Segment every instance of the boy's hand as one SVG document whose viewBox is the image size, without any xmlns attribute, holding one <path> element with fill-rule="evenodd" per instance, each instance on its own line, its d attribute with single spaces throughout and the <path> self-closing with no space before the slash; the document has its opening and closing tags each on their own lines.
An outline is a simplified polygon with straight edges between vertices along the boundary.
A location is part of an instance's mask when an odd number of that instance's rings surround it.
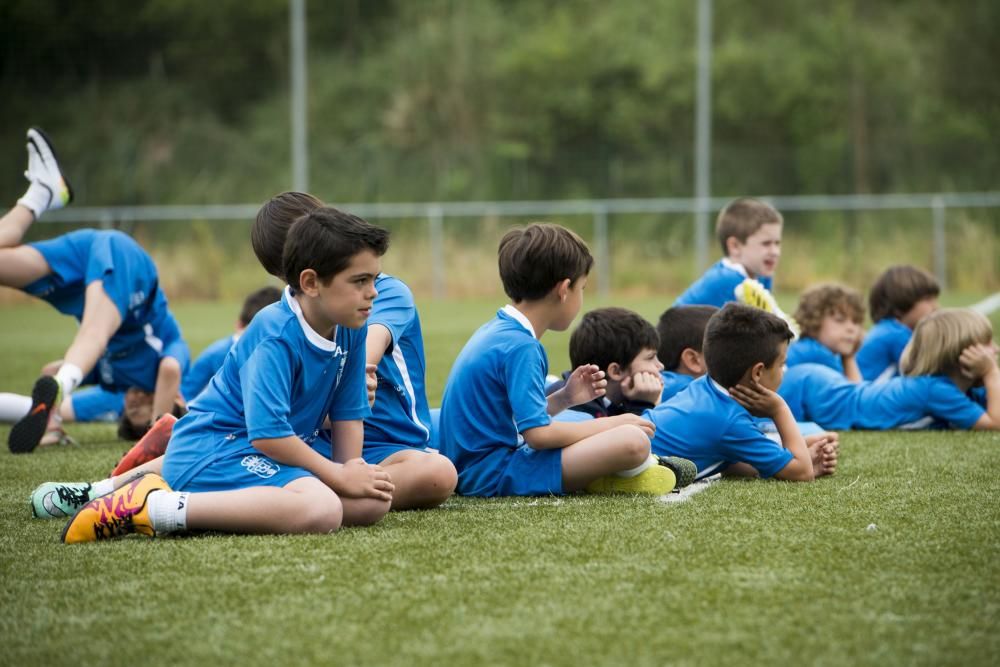
<svg viewBox="0 0 1000 667">
<path fill-rule="evenodd" d="M 614 420 L 617 426 L 626 424 L 638 426 L 645 434 L 649 439 L 653 438 L 656 428 L 654 423 L 637 415 L 629 413 L 603 418 L 606 420 Z"/>
<path fill-rule="evenodd" d="M 380 466 L 367 464 L 362 458 L 353 458 L 343 464 L 340 488 L 336 489 L 338 493 L 347 497 L 362 498 L 368 497 L 391 501 L 394 488 L 389 473 L 385 472 Z"/>
<path fill-rule="evenodd" d="M 374 405 L 377 387 L 377 366 L 373 364 L 366 364 L 365 372 L 366 374 L 365 380 L 368 400 L 370 408 Z"/>
<path fill-rule="evenodd" d="M 778 394 L 751 379 L 751 383 L 747 385 L 739 384 L 729 389 L 730 396 L 755 416 L 762 417 L 774 418 L 785 405 L 784 401 Z"/>
<path fill-rule="evenodd" d="M 641 371 L 623 379 L 621 387 L 623 395 L 627 398 L 634 401 L 641 401 L 657 405 L 660 401 L 663 389 L 663 380 L 660 374 L 647 371 Z"/>
<path fill-rule="evenodd" d="M 998 368 L 997 361 L 997 346 L 993 343 L 988 344 L 975 344 L 964 349 L 959 358 L 959 362 L 962 374 L 972 380 L 979 380 Z"/>
<path fill-rule="evenodd" d="M 586 403 L 604 395 L 606 391 L 607 382 L 604 371 L 600 370 L 598 366 L 593 364 L 588 364 L 577 367 L 568 378 L 563 389 L 569 407 Z"/>
</svg>

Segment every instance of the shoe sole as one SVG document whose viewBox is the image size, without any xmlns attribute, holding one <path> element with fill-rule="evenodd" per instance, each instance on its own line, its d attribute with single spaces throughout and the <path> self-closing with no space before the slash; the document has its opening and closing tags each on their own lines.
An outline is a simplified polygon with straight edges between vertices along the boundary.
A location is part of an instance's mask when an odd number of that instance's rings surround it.
<svg viewBox="0 0 1000 667">
<path fill-rule="evenodd" d="M 171 415 L 163 415 L 153 426 L 142 439 L 127 452 L 111 473 L 112 477 L 120 475 L 161 456 L 165 454 L 172 430 L 177 420 Z"/>
<path fill-rule="evenodd" d="M 9 435 L 8 444 L 11 452 L 17 454 L 32 452 L 38 445 L 45 433 L 50 415 L 54 408 L 53 404 L 59 392 L 59 385 L 54 378 L 46 376 L 38 379 L 32 391 L 32 405 L 28 415 L 24 417 L 13 426 Z M 44 409 L 38 410 L 39 406 Z"/>
<path fill-rule="evenodd" d="M 53 143 L 49 137 L 40 127 L 32 126 L 30 129 L 38 133 L 47 145 L 47 147 L 58 165 L 62 165 Z M 58 170 L 67 190 L 68 198 L 64 205 L 67 205 L 73 201 L 74 195 L 72 187 L 69 180 L 64 171 L 60 166 Z M 34 144 L 40 155 L 43 155 L 37 144 L 29 137 L 28 141 Z M 56 193 L 52 193 L 53 198 Z"/>
</svg>

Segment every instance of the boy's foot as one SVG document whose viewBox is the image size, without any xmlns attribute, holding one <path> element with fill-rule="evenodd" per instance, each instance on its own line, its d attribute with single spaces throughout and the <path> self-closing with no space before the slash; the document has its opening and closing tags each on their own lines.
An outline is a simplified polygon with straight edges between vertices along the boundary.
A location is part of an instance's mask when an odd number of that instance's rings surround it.
<svg viewBox="0 0 1000 667">
<path fill-rule="evenodd" d="M 173 426 L 177 419 L 174 415 L 168 413 L 161 416 L 140 440 L 125 454 L 111 473 L 112 477 L 119 475 L 147 462 L 162 456 L 165 452 L 172 433 Z"/>
<path fill-rule="evenodd" d="M 58 408 L 61 401 L 61 391 L 59 383 L 51 376 L 46 375 L 39 378 L 32 389 L 32 404 L 28 414 L 16 423 L 11 429 L 8 442 L 11 453 L 27 453 L 32 451 L 36 448 L 48 429 L 48 422 L 53 410 Z"/>
<path fill-rule="evenodd" d="M 680 457 L 668 456 L 657 457 L 659 465 L 667 467 L 674 473 L 676 480 L 675 490 L 684 488 L 694 482 L 697 475 L 697 467 L 692 461 Z"/>
<path fill-rule="evenodd" d="M 623 477 L 616 475 L 610 475 L 599 478 L 587 485 L 585 489 L 588 493 L 597 494 L 643 494 L 660 496 L 669 493 L 675 488 L 677 481 L 673 471 L 664 465 L 651 465 L 642 472 L 632 477 Z"/>
<path fill-rule="evenodd" d="M 147 501 L 150 494 L 159 491 L 171 491 L 170 487 L 160 476 L 153 473 L 148 473 L 111 493 L 86 503 L 68 522 L 62 533 L 62 541 L 67 544 L 96 541 L 118 537 L 134 533 L 155 537 L 156 533 L 150 520 Z"/>
<path fill-rule="evenodd" d="M 72 516 L 91 499 L 92 485 L 88 483 L 79 483 L 67 482 L 63 483 L 47 482 L 34 489 L 29 500 L 33 516 L 40 519 L 61 518 Z"/>
<path fill-rule="evenodd" d="M 73 197 L 72 189 L 60 169 L 55 152 L 50 140 L 40 128 L 32 127 L 27 132 L 28 169 L 23 173 L 30 183 L 27 193 L 17 202 L 33 211 L 36 221 L 44 211 L 61 208 L 71 202 Z"/>
</svg>

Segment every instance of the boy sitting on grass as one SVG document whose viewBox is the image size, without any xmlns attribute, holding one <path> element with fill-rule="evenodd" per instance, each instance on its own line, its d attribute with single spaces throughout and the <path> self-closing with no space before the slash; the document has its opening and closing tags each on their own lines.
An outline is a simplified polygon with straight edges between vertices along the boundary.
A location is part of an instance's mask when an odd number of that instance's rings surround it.
<svg viewBox="0 0 1000 667">
<path fill-rule="evenodd" d="M 574 369 L 563 388 L 545 397 L 544 384 L 548 362 L 539 338 L 548 330 L 564 331 L 577 315 L 593 259 L 585 243 L 573 232 L 554 224 L 533 224 L 507 232 L 499 244 L 499 273 L 510 302 L 472 336 L 455 361 L 445 388 L 441 411 L 441 450 L 458 468 L 458 493 L 473 496 L 524 496 L 558 494 L 582 490 L 663 494 L 672 490 L 677 482 L 674 473 L 650 456 L 651 422 L 629 413 L 576 423 L 552 422 L 550 415 L 604 395 L 607 382 L 602 371 L 593 363 Z"/>
<path fill-rule="evenodd" d="M 366 525 L 378 521 L 390 508 L 393 487 L 387 473 L 356 458 L 340 465 L 310 447 L 328 417 L 332 425 L 333 441 L 361 448 L 364 418 L 370 414 L 365 383 L 365 324 L 377 293 L 373 285 L 389 240 L 387 231 L 332 208 L 321 208 L 298 220 L 289 231 L 282 258 L 288 286 L 281 301 L 260 311 L 225 360 L 223 366 L 173 430 L 162 464 L 163 477 L 147 472 L 109 494 L 86 503 L 69 522 L 62 534 L 65 543 L 87 542 L 135 533 L 151 536 L 187 530 L 213 530 L 241 533 L 329 533 L 346 524 Z"/>
<path fill-rule="evenodd" d="M 874 325 L 868 333 L 856 356 L 862 378 L 867 381 L 883 382 L 899 374 L 900 359 L 917 323 L 925 316 L 937 309 L 940 287 L 935 277 L 923 270 L 909 265 L 892 266 L 882 273 L 869 292 L 869 312 Z"/>
<path fill-rule="evenodd" d="M 570 338 L 569 351 L 571 366 L 575 368 L 586 365 L 595 365 L 604 372 L 607 383 L 604 395 L 570 409 L 596 417 L 603 417 L 629 413 L 638 414 L 659 404 L 663 384 L 659 374 L 663 367 L 657 356 L 658 335 L 655 328 L 638 314 L 627 309 L 611 307 L 592 310 L 585 314 Z M 561 389 L 572 372 L 567 370 L 563 375 L 564 379 L 546 387 L 547 395 Z"/>
<path fill-rule="evenodd" d="M 855 357 L 862 339 L 862 325 L 865 314 L 861 296 L 851 288 L 836 284 L 822 284 L 810 288 L 803 292 L 794 316 L 801 328 L 801 336 L 788 347 L 787 364 L 788 368 L 805 363 L 818 363 L 837 371 L 854 383 L 862 380 Z"/>
<path fill-rule="evenodd" d="M 659 339 L 658 357 L 665 367 L 661 374 L 663 385 L 660 401 L 665 402 L 684 389 L 695 379 L 704 375 L 706 371 L 704 357 L 702 353 L 705 328 L 710 318 L 719 310 L 715 306 L 675 306 L 663 312 L 656 327 Z"/>
<path fill-rule="evenodd" d="M 711 318 L 706 327 L 703 352 L 708 374 L 690 383 L 687 389 L 644 415 L 657 426 L 652 444 L 654 453 L 664 456 L 678 456 L 693 460 L 697 467 L 699 479 L 721 472 L 729 475 L 770 477 L 794 481 L 809 481 L 834 472 L 837 464 L 837 448 L 827 435 L 820 436 L 809 446 L 801 434 L 790 409 L 775 392 L 781 383 L 787 348 L 793 334 L 783 319 L 759 309 L 738 304 L 728 304 Z M 753 417 L 765 417 L 773 420 L 780 438 L 780 444 L 769 438 Z"/>
</svg>

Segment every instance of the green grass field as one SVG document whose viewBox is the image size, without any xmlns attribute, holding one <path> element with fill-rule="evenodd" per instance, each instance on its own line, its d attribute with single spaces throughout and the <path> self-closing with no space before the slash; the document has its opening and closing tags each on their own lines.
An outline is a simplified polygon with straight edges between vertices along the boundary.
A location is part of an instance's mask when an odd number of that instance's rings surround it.
<svg viewBox="0 0 1000 667">
<path fill-rule="evenodd" d="M 65 547 L 58 542 L 63 522 L 32 520 L 26 501 L 30 490 L 43 481 L 104 478 L 126 447 L 106 424 L 71 427 L 81 445 L 14 456 L 1 446 L 1 665 L 260 664 L 411 665 L 754 664 L 886 665 L 995 664 L 1000 648 L 1000 482 L 996 473 L 1000 434 L 938 433 L 844 433 L 839 474 L 815 483 L 721 482 L 679 505 L 646 498 L 579 497 L 489 500 L 452 499 L 439 510 L 391 514 L 373 529 L 345 529 L 334 536 L 242 537 L 215 535 Z M 43 304 L 0 306 L 0 391 L 27 392 L 42 363 L 59 357 L 73 334 L 74 324 Z M 499 302 L 422 303 L 430 401 L 437 405 L 450 363 L 472 330 L 492 315 Z M 239 304 L 175 304 L 175 311 L 195 352 L 229 330 Z M 565 368 L 567 334 L 545 335 L 553 372 Z M 647 299 L 618 301 L 654 319 L 664 303 Z"/>
</svg>

